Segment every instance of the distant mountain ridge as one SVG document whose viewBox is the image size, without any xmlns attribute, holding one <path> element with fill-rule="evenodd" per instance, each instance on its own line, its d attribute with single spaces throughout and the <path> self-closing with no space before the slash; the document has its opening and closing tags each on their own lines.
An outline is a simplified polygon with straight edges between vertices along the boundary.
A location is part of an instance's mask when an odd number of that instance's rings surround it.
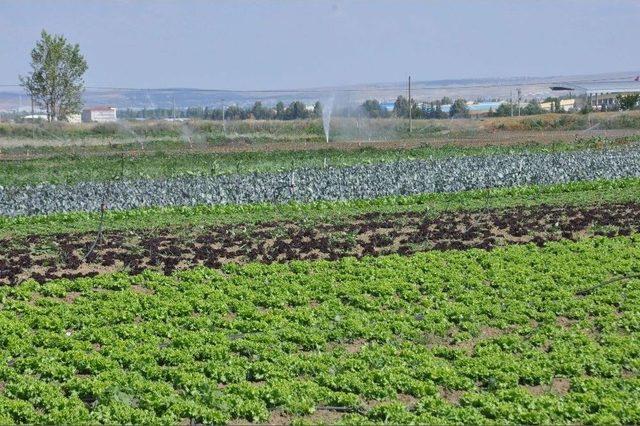
<svg viewBox="0 0 640 426">
<path fill-rule="evenodd" d="M 326 102 L 331 99 L 340 104 L 351 104 L 374 98 L 383 101 L 392 101 L 399 95 L 407 96 L 407 81 L 393 83 L 377 83 L 301 89 L 297 90 L 260 90 L 246 91 L 187 88 L 146 89 L 124 88 L 88 88 L 83 95 L 85 106 L 108 105 L 126 109 L 158 108 L 217 107 L 234 104 L 246 106 L 258 101 L 271 106 L 279 101 L 286 103 L 298 100 L 308 103 L 317 101 Z M 420 81 L 412 82 L 412 97 L 418 101 L 425 101 L 439 99 L 445 96 L 453 98 L 461 97 L 471 100 L 515 97 L 519 88 L 524 98 L 544 97 L 550 94 L 549 84 L 563 82 L 609 81 L 633 79 L 640 71 L 563 76 L 449 79 L 444 80 Z M 0 92 L 0 110 L 15 110 L 22 104 L 23 111 L 30 109 L 29 99 L 23 93 L 21 100 L 19 86 Z"/>
</svg>

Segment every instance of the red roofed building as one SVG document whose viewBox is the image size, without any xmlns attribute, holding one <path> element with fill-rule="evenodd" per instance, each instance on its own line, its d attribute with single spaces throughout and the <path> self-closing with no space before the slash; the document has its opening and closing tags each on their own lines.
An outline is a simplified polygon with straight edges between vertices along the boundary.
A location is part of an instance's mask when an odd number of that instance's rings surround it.
<svg viewBox="0 0 640 426">
<path fill-rule="evenodd" d="M 97 107 L 87 108 L 82 111 L 82 122 L 96 122 L 100 123 L 107 122 L 113 122 L 117 120 L 116 109 L 115 107 L 105 106 L 99 106 Z"/>
</svg>

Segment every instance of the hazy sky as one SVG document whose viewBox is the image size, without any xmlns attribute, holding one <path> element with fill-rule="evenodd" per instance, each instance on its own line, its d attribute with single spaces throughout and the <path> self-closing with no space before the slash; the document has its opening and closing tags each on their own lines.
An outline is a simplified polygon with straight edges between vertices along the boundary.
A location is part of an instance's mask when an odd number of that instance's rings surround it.
<svg viewBox="0 0 640 426">
<path fill-rule="evenodd" d="M 89 62 L 86 85 L 145 88 L 187 87 L 227 89 L 284 89 L 362 83 L 402 81 L 409 73 L 417 80 L 460 78 L 580 74 L 640 70 L 640 1 L 590 0 L 525 0 L 321 1 L 300 0 L 212 1 L 96 1 L 86 0 L 27 1 L 0 0 L 0 84 L 17 83 L 17 75 L 28 71 L 28 54 L 43 28 L 58 33 L 79 44 Z"/>
</svg>

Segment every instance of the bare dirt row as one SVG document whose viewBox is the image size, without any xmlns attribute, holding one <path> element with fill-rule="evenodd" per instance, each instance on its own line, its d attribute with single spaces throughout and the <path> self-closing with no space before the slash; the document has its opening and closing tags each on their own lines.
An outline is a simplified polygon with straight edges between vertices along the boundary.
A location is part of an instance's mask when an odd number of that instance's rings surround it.
<svg viewBox="0 0 640 426">
<path fill-rule="evenodd" d="M 198 266 L 219 267 L 227 263 L 266 262 L 284 262 L 296 259 L 336 259 L 347 256 L 374 256 L 393 253 L 408 254 L 418 251 L 479 248 L 488 249 L 507 244 L 543 243 L 563 239 L 574 240 L 593 235 L 627 235 L 640 231 L 640 202 L 589 206 L 541 206 L 471 212 L 448 212 L 433 216 L 417 213 L 386 214 L 372 213 L 353 217 L 347 222 L 328 223 L 275 221 L 248 225 L 170 229 L 105 232 L 99 240 L 95 233 L 63 234 L 48 236 L 31 235 L 26 237 L 0 240 L 0 284 L 15 284 L 29 278 L 42 282 L 57 278 L 73 278 L 120 271 L 136 274 L 146 269 L 154 269 L 169 274 L 176 270 Z"/>
</svg>

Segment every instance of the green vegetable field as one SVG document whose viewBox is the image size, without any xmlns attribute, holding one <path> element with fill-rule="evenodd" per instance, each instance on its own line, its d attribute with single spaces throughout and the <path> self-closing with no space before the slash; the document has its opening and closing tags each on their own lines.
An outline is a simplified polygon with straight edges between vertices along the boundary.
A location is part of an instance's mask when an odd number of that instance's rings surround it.
<svg viewBox="0 0 640 426">
<path fill-rule="evenodd" d="M 613 7 L 577 7 L 578 1 L 503 2 L 354 0 L 324 1 L 59 1 L 49 3 L 0 0 L 0 25 L 7 23 L 0 53 L 0 426 L 220 426 L 411 425 L 442 426 L 640 426 L 640 135 L 639 0 L 618 0 Z"/>
<path fill-rule="evenodd" d="M 71 211 L 36 215 L 0 215 L 0 424 L 145 424 L 187 425 L 210 424 L 457 424 L 640 424 L 640 178 L 630 173 L 629 178 L 567 181 L 558 183 L 315 202 L 151 206 L 114 208 L 104 201 L 99 211 Z M 399 144 L 312 146 L 290 135 L 278 147 L 202 144 L 186 149 L 180 140 L 155 141 L 142 151 L 133 143 L 68 147 L 24 146 L 1 152 L 0 195 L 42 183 L 77 184 L 145 178 L 201 177 L 395 162 L 401 160 L 611 149 L 636 147 L 638 134 L 615 133 L 591 138 L 567 133 L 512 140 L 465 141 L 442 135 L 441 147 L 418 139 Z"/>
<path fill-rule="evenodd" d="M 494 250 L 432 251 L 405 256 L 346 258 L 335 261 L 297 261 L 269 264 L 226 265 L 221 269 L 198 268 L 166 276 L 149 271 L 133 276 L 124 273 L 41 283 L 30 280 L 0 290 L 0 424 L 15 423 L 73 424 L 78 423 L 192 424 L 197 423 L 391 423 L 466 424 L 501 423 L 639 424 L 640 420 L 640 237 L 636 234 L 626 237 L 597 237 L 573 241 L 550 242 L 539 248 L 532 244 L 503 246 Z"/>
</svg>

